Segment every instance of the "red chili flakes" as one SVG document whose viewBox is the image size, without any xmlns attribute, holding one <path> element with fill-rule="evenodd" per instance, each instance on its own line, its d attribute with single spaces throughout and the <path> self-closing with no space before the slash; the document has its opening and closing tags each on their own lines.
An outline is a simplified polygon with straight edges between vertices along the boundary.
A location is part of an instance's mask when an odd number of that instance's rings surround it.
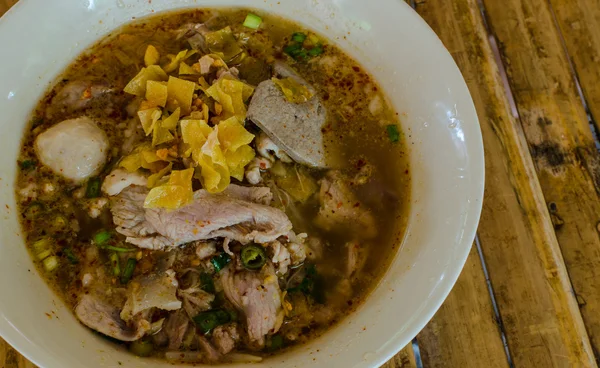
<svg viewBox="0 0 600 368">
<path fill-rule="evenodd" d="M 343 205 L 343 203 L 342 202 L 338 202 L 337 207 L 338 209 L 342 207 Z"/>
</svg>

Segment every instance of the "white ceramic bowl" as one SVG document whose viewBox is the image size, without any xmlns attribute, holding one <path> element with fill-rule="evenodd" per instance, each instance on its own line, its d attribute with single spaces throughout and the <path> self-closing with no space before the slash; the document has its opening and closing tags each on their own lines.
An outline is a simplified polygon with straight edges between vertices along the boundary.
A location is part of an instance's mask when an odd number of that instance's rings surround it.
<svg viewBox="0 0 600 368">
<path fill-rule="evenodd" d="M 0 42 L 3 57 L 0 66 L 0 199 L 0 335 L 33 362 L 44 368 L 88 367 L 172 367 L 167 363 L 142 360 L 120 350 L 80 325 L 71 313 L 49 289 L 37 272 L 25 249 L 17 218 L 13 186 L 22 131 L 32 109 L 52 81 L 81 51 L 114 28 L 132 19 L 168 9 L 207 6 L 246 6 L 264 9 L 299 21 L 333 40 L 362 63 L 378 80 L 402 117 L 403 130 L 408 138 L 413 175 L 412 202 L 408 230 L 401 249 L 383 280 L 361 307 L 335 328 L 311 343 L 265 361 L 262 365 L 272 367 L 375 367 L 381 365 L 411 340 L 435 313 L 453 286 L 467 257 L 474 237 L 482 203 L 484 173 L 482 141 L 477 118 L 470 95 L 458 69 L 438 38 L 413 10 L 399 0 L 54 0 L 21 0 L 0 21 Z"/>
</svg>

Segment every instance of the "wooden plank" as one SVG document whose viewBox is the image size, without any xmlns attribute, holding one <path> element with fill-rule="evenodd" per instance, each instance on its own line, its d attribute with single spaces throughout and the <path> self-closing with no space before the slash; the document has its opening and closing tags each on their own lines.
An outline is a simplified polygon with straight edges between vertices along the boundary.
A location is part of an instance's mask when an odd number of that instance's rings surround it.
<svg viewBox="0 0 600 368">
<path fill-rule="evenodd" d="M 600 7 L 597 0 L 551 0 L 554 16 L 562 32 L 563 40 L 572 62 L 574 70 L 578 78 L 590 112 L 594 119 L 597 127 L 600 120 L 600 69 L 598 65 L 600 58 Z M 598 226 L 591 228 L 590 222 L 599 221 L 597 201 L 590 203 L 584 202 L 587 196 L 580 199 L 582 209 L 581 213 L 573 214 L 578 220 L 575 225 L 579 231 L 583 221 L 585 237 L 575 243 L 561 244 L 586 325 L 594 348 L 596 352 L 600 351 L 600 282 L 600 270 L 598 266 L 598 248 L 597 233 L 593 230 L 599 230 Z M 599 189 L 598 182 L 597 160 L 594 160 L 592 165 L 585 163 L 597 193 Z M 590 145 L 589 138 L 586 137 L 586 151 L 594 150 Z M 563 210 L 558 206 L 557 213 L 565 222 Z M 560 229 L 557 233 L 560 241 L 564 230 Z"/>
<path fill-rule="evenodd" d="M 474 245 L 471 253 L 457 282 L 449 296 L 434 317 L 417 337 L 422 359 L 425 367 L 447 367 L 478 368 L 482 367 L 495 368 L 501 368 L 508 367 L 508 362 L 503 346 L 499 329 L 497 325 L 477 249 Z"/>
<path fill-rule="evenodd" d="M 404 348 L 390 360 L 388 362 L 381 366 L 381 368 L 415 368 L 417 367 L 413 349 L 411 343 Z"/>
<path fill-rule="evenodd" d="M 16 4 L 18 0 L 0 0 L 0 16 L 1 16 L 11 7 L 15 4 Z"/>
<path fill-rule="evenodd" d="M 514 365 L 518 367 L 559 367 L 567 366 L 596 367 L 590 344 L 570 284 L 553 228 L 521 127 L 510 112 L 510 108 L 478 8 L 476 0 L 428 0 L 417 3 L 417 10 L 438 33 L 458 64 L 468 84 L 479 114 L 486 154 L 486 192 L 479 232 L 485 258 L 496 295 Z M 444 366 L 444 361 L 423 362 L 429 366 Z M 419 338 L 419 345 L 424 351 L 430 341 Z M 469 337 L 456 335 L 456 340 Z M 501 8 L 505 1 L 495 4 Z M 488 362 L 482 362 L 480 366 L 488 366 Z"/>
<path fill-rule="evenodd" d="M 37 367 L 22 356 L 15 350 L 9 345 L 0 338 L 0 367 L 5 368 L 35 368 Z"/>
<path fill-rule="evenodd" d="M 595 351 L 600 351 L 600 240 L 597 227 L 600 211 L 600 199 L 597 194 L 600 189 L 600 159 L 584 108 L 579 95 L 552 11 L 547 0 L 506 0 L 501 3 L 491 0 L 484 0 L 489 24 L 500 45 L 516 104 L 546 201 L 549 205 L 557 236 L 574 290 L 580 303 L 584 321 Z M 590 94 L 600 98 L 600 90 L 597 65 L 590 65 L 594 70 L 596 78 L 584 81 Z M 578 48 L 576 58 L 580 61 L 599 51 Z M 599 28 L 595 28 L 595 37 L 600 42 Z M 569 6 L 560 9 L 573 8 L 574 2 L 569 0 Z M 600 12 L 600 7 L 595 0 L 595 7 L 596 13 Z M 599 101 L 595 108 L 600 108 Z"/>
<path fill-rule="evenodd" d="M 564 41 L 580 83 L 590 111 L 596 123 L 600 122 L 600 69 L 597 65 L 600 61 L 600 6 L 597 0 L 549 0 L 554 10 L 554 15 L 562 33 Z"/>
<path fill-rule="evenodd" d="M 479 368 L 484 364 L 488 367 L 508 367 L 508 365 L 492 307 L 477 250 L 474 246 L 458 281 L 451 293 L 435 316 L 418 336 L 422 357 L 426 367 L 467 367 Z M 413 351 L 408 346 L 382 367 L 386 368 L 401 368 L 416 367 Z"/>
</svg>

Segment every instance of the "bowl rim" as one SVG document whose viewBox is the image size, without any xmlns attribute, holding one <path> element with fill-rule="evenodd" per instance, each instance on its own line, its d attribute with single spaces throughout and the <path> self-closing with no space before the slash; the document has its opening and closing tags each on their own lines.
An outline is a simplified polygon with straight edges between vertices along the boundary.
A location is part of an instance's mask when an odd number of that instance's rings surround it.
<svg viewBox="0 0 600 368">
<path fill-rule="evenodd" d="M 483 143 L 480 124 L 475 106 L 467 85 L 459 69 L 451 55 L 437 35 L 421 17 L 407 4 L 401 0 L 397 0 L 407 10 L 405 16 L 410 16 L 419 26 L 418 31 L 427 33 L 435 38 L 439 44 L 440 51 L 444 53 L 455 71 L 460 77 L 462 93 L 466 93 L 469 98 L 461 114 L 477 123 L 477 127 L 470 127 L 470 145 L 477 155 L 471 157 L 470 166 L 477 175 L 470 181 L 472 202 L 469 207 L 469 219 L 465 221 L 464 232 L 464 239 L 472 239 L 469 246 L 461 247 L 454 267 L 448 269 L 445 277 L 439 286 L 439 296 L 422 311 L 424 318 L 421 318 L 419 323 L 414 323 L 405 335 L 416 336 L 427 325 L 446 299 L 454 286 L 465 264 L 471 250 L 471 246 L 476 237 L 477 228 L 482 210 L 485 181 L 485 167 Z M 39 366 L 43 363 L 43 355 L 35 351 L 34 347 L 24 335 L 7 321 L 10 328 L 6 329 L 0 328 L 0 335 L 22 355 Z M 43 3 L 45 0 L 20 0 L 0 18 L 0 33 L 10 31 L 6 20 L 22 16 L 36 3 Z M 371 363 L 381 365 L 392 357 L 410 341 L 405 341 L 396 336 L 393 343 L 388 345 Z M 183 8 L 178 3 L 174 3 L 172 9 Z M 104 37 L 100 36 L 96 41 Z"/>
</svg>

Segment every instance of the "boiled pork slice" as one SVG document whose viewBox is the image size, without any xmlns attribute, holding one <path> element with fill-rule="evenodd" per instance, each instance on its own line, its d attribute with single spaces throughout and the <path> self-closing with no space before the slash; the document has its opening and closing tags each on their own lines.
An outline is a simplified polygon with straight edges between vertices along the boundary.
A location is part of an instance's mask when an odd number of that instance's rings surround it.
<svg viewBox="0 0 600 368">
<path fill-rule="evenodd" d="M 150 323 L 142 319 L 134 323 L 128 324 L 119 317 L 120 309 L 90 294 L 84 294 L 75 309 L 75 313 L 78 319 L 86 326 L 103 334 L 121 341 L 134 341 L 140 339 L 150 328 Z"/>
<path fill-rule="evenodd" d="M 148 180 L 146 176 L 136 172 L 131 173 L 124 169 L 120 168 L 114 170 L 108 175 L 104 179 L 101 189 L 104 193 L 110 196 L 114 196 L 117 195 L 126 188 L 133 185 L 146 186 Z"/>
<path fill-rule="evenodd" d="M 278 147 L 282 148 L 292 159 L 299 163 L 313 167 L 320 168 L 328 167 L 325 157 L 322 128 L 327 118 L 327 112 L 320 99 L 316 94 L 305 103 L 296 103 L 290 102 L 272 80 L 267 80 L 260 83 L 255 90 L 248 109 L 247 117 L 260 127 Z M 306 81 L 300 78 L 298 74 L 289 67 L 279 62 L 273 66 L 275 74 L 284 78 L 293 78 L 313 91 Z"/>
<path fill-rule="evenodd" d="M 96 106 L 106 107 L 111 104 L 109 98 L 116 91 L 105 83 L 101 82 L 95 82 L 87 80 L 75 80 L 67 83 L 62 87 L 52 99 L 50 104 L 46 112 L 48 118 L 60 113 L 71 113 L 79 111 L 89 107 Z"/>
<path fill-rule="evenodd" d="M 164 272 L 148 274 L 137 277 L 129 283 L 127 292 L 128 298 L 119 316 L 125 321 L 129 321 L 140 312 L 156 308 L 164 310 L 176 310 L 182 308 L 182 303 L 177 297 L 178 282 L 174 270 L 168 270 Z"/>
<path fill-rule="evenodd" d="M 273 265 L 269 261 L 259 272 L 246 270 L 236 271 L 231 264 L 220 272 L 220 279 L 226 296 L 231 303 L 245 315 L 249 339 L 261 346 L 264 345 L 265 336 L 276 333 L 281 326 L 284 316 L 281 301 L 281 292 Z"/>
<path fill-rule="evenodd" d="M 109 145 L 108 139 L 104 131 L 98 127 L 97 123 L 90 118 L 84 117 L 62 121 L 43 132 L 37 136 L 34 145 L 38 157 L 41 163 L 53 170 L 57 174 L 74 181 L 79 182 L 99 173 L 106 161 Z"/>
<path fill-rule="evenodd" d="M 195 192 L 193 202 L 183 207 L 172 211 L 158 208 L 144 209 L 143 204 L 148 189 L 134 185 L 124 190 L 118 196 L 113 197 L 112 206 L 113 221 L 117 226 L 116 230 L 127 237 L 126 241 L 143 248 L 154 249 L 165 249 L 195 241 L 221 237 L 235 240 L 244 244 L 251 242 L 267 243 L 287 234 L 292 228 L 292 224 L 283 211 L 263 204 L 271 201 L 270 189 L 257 187 L 247 188 L 231 185 L 224 193 L 214 194 L 201 190 Z"/>
<path fill-rule="evenodd" d="M 336 229 L 346 231 L 348 225 L 352 223 L 351 231 L 356 237 L 365 239 L 372 238 L 377 235 L 376 223 L 372 213 L 359 202 L 349 186 L 349 181 L 338 171 L 330 171 L 325 178 L 322 179 L 319 197 L 321 203 L 321 207 L 315 220 L 316 225 L 328 231 Z"/>
<path fill-rule="evenodd" d="M 212 336 L 212 341 L 214 345 L 220 353 L 225 355 L 233 350 L 237 341 L 239 340 L 240 336 L 238 330 L 237 323 L 234 322 L 216 327 L 213 331 Z"/>
</svg>

